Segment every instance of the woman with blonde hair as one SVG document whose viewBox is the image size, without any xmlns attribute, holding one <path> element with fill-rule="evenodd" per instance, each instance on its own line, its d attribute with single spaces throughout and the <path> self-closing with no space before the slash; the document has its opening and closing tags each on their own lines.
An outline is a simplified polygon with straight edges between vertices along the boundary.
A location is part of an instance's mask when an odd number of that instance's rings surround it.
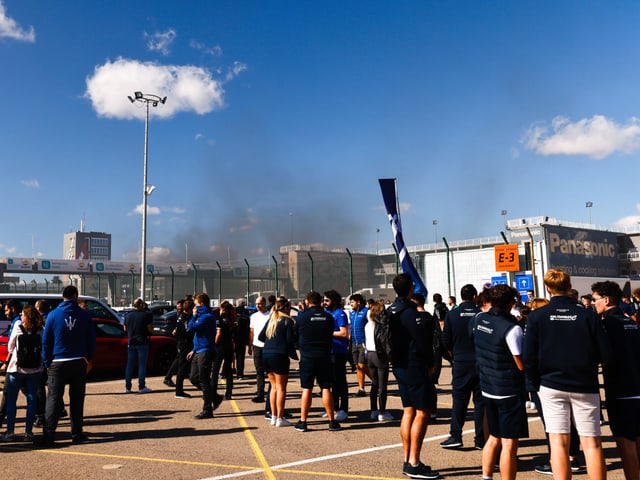
<svg viewBox="0 0 640 480">
<path fill-rule="evenodd" d="M 14 325 L 8 345 L 7 374 L 6 380 L 7 384 L 6 419 L 7 431 L 2 437 L 2 441 L 15 441 L 14 430 L 17 407 L 17 396 L 21 388 L 26 388 L 27 406 L 24 441 L 33 441 L 33 428 L 37 407 L 37 392 L 42 374 L 44 370 L 42 358 L 34 358 L 35 363 L 27 363 L 27 358 L 21 366 L 18 352 L 22 341 L 26 341 L 24 336 L 34 334 L 40 337 L 39 344 L 42 345 L 42 332 L 44 325 L 44 319 L 35 307 L 28 305 L 23 308 L 20 320 Z"/>
<path fill-rule="evenodd" d="M 281 295 L 276 300 L 272 308 L 268 320 L 259 336 L 259 340 L 264 341 L 263 358 L 264 365 L 271 387 L 270 393 L 271 419 L 271 424 L 277 427 L 282 427 L 292 425 L 284 416 L 287 384 L 289 375 L 290 357 L 297 359 L 295 352 L 294 320 L 289 316 L 291 308 L 289 301 Z"/>
<path fill-rule="evenodd" d="M 389 363 L 380 359 L 376 352 L 374 335 L 376 320 L 385 312 L 385 305 L 383 300 L 378 300 L 371 305 L 367 315 L 368 321 L 365 326 L 365 343 L 367 362 L 370 372 L 370 376 L 372 384 L 370 391 L 370 419 L 374 421 L 386 421 L 393 420 L 393 416 L 386 411 L 387 395 L 387 389 L 389 374 Z"/>
</svg>

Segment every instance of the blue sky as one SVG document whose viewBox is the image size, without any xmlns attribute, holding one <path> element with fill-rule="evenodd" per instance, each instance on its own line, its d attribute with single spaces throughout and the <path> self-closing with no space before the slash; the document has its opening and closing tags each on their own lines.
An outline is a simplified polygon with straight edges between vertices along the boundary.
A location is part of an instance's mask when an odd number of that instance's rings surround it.
<svg viewBox="0 0 640 480">
<path fill-rule="evenodd" d="M 508 210 L 507 219 L 543 215 L 586 223 L 585 201 L 592 201 L 592 222 L 604 226 L 636 225 L 640 219 L 637 179 L 640 130 L 638 116 L 640 2 L 530 1 L 166 1 L 55 2 L 50 0 L 0 0 L 0 89 L 2 96 L 0 142 L 4 228 L 0 229 L 0 256 L 61 258 L 63 233 L 79 230 L 84 215 L 87 230 L 113 233 L 113 260 L 137 260 L 140 246 L 144 129 L 144 109 L 126 99 L 136 90 L 167 97 L 167 103 L 151 110 L 149 146 L 149 183 L 158 187 L 149 198 L 148 257 L 155 262 L 182 260 L 188 243 L 190 261 L 209 262 L 260 257 L 276 253 L 279 245 L 316 243 L 366 249 L 389 246 L 392 238 L 376 179 L 397 177 L 406 244 L 413 245 L 434 241 L 433 220 L 438 220 L 437 234 L 451 240 L 495 236 L 502 228 L 501 210 Z"/>
</svg>

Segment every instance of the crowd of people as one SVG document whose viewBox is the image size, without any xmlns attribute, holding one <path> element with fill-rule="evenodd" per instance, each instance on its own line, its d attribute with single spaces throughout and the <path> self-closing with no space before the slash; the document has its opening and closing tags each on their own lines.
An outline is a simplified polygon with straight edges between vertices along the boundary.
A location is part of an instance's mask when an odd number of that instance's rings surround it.
<svg viewBox="0 0 640 480">
<path fill-rule="evenodd" d="M 265 417 L 275 428 L 292 426 L 296 431 L 307 432 L 314 385 L 318 384 L 329 431 L 339 431 L 349 415 L 347 365 L 351 364 L 357 380 L 356 397 L 364 397 L 369 380 L 370 420 L 384 422 L 395 420 L 387 408 L 389 372 L 395 376 L 402 405 L 400 428 L 404 455 L 402 473 L 411 478 L 439 479 L 440 473 L 420 461 L 428 423 L 437 416 L 438 381 L 443 359 L 452 363 L 451 389 L 452 401 L 449 437 L 439 445 L 449 450 L 463 447 L 462 431 L 470 402 L 473 398 L 474 448 L 482 451 L 482 479 L 490 480 L 497 469 L 503 479 L 516 478 L 519 441 L 529 436 L 526 406 L 535 406 L 545 426 L 550 460 L 535 470 L 564 480 L 582 469 L 582 456 L 590 479 L 607 478 L 601 436 L 602 419 L 599 374 L 602 366 L 609 422 L 627 479 L 640 479 L 640 332 L 631 303 L 625 300 L 617 282 L 594 282 L 591 293 L 579 299 L 566 272 L 550 269 L 543 278 L 550 299 L 529 297 L 524 305 L 517 290 L 505 284 L 478 291 L 472 284 L 462 286 L 459 306 L 455 297 L 448 297 L 449 308 L 438 293 L 433 295 L 434 314 L 425 311 L 425 297 L 416 291 L 410 274 L 397 274 L 392 283 L 398 298 L 390 305 L 355 294 L 346 299 L 351 308 L 347 310 L 338 291 L 311 292 L 294 308 L 286 297 L 256 298 L 256 312 L 250 315 L 242 303 L 236 307 L 226 300 L 214 309 L 207 294 L 189 295 L 178 302 L 175 331 L 177 355 L 163 382 L 174 389 L 176 398 L 190 398 L 183 385 L 187 378 L 202 394 L 202 407 L 195 419 L 210 419 L 223 400 L 233 398 L 234 377 L 244 379 L 245 352 L 252 356 L 256 373 L 255 403 L 265 403 Z M 7 375 L 0 408 L 0 420 L 7 423 L 3 441 L 15 441 L 16 400 L 22 388 L 27 398 L 24 440 L 46 447 L 53 445 L 58 421 L 64 410 L 62 398 L 65 385 L 69 385 L 72 442 L 84 443 L 83 412 L 86 377 L 95 349 L 95 333 L 90 315 L 79 306 L 77 289 L 71 285 L 63 291 L 63 302 L 50 313 L 28 305 L 21 309 L 13 300 L 5 303 L 5 314 L 11 321 L 7 359 L 3 365 Z M 151 393 L 145 382 L 151 318 L 141 298 L 124 320 L 129 342 L 129 359 L 125 373 L 125 393 L 131 393 L 135 363 L 138 363 L 138 393 Z M 297 361 L 301 393 L 299 420 L 294 423 L 285 408 L 291 360 Z M 41 339 L 37 361 L 24 352 L 34 336 Z M 386 323 L 390 352 L 381 347 L 380 333 Z M 34 439 L 33 428 L 40 417 L 44 435 Z M 219 378 L 224 379 L 225 396 L 218 393 Z"/>
</svg>

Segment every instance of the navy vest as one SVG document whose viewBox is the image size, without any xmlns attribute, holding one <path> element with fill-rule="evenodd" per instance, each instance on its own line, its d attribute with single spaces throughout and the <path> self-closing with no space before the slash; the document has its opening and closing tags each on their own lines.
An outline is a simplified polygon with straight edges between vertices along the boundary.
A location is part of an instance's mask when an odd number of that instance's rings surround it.
<svg viewBox="0 0 640 480">
<path fill-rule="evenodd" d="M 480 383 L 482 391 L 492 395 L 501 396 L 509 396 L 521 394 L 525 391 L 524 384 L 524 372 L 518 369 L 506 342 L 505 335 L 516 323 L 510 318 L 497 314 L 498 312 L 492 309 L 491 313 L 480 313 L 476 318 L 474 333 L 476 357 L 480 375 Z"/>
</svg>

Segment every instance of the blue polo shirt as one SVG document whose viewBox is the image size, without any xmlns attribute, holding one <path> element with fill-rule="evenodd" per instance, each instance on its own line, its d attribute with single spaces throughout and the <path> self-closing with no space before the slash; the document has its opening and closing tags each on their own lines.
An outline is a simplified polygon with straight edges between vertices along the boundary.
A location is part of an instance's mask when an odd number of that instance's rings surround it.
<svg viewBox="0 0 640 480">
<path fill-rule="evenodd" d="M 347 317 L 343 309 L 339 308 L 333 311 L 327 312 L 332 315 L 334 319 L 334 332 L 339 331 L 341 327 L 349 328 L 349 322 Z M 348 350 L 349 338 L 337 338 L 333 337 L 332 352 L 334 354 L 347 354 Z"/>
</svg>

